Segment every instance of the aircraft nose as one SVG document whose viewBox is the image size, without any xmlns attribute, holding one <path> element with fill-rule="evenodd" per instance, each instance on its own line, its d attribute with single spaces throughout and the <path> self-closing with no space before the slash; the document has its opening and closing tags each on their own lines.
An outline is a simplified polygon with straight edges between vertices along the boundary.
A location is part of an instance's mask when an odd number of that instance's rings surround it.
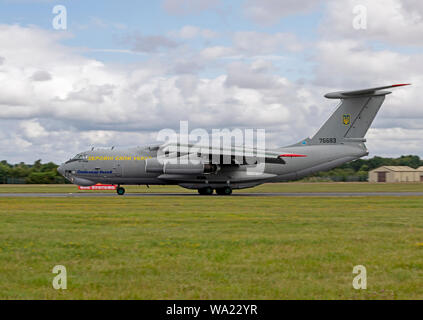
<svg viewBox="0 0 423 320">
<path fill-rule="evenodd" d="M 60 165 L 57 169 L 57 170 L 63 177 L 64 174 L 64 170 L 63 165 Z"/>
</svg>

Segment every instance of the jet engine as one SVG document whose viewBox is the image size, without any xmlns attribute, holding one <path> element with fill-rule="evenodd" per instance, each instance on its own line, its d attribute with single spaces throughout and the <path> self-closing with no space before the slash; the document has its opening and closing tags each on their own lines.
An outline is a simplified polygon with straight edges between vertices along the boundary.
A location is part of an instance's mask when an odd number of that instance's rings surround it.
<svg viewBox="0 0 423 320">
<path fill-rule="evenodd" d="M 203 163 L 202 160 L 191 160 L 186 162 L 182 162 L 180 158 L 177 162 L 174 158 L 170 161 L 165 161 L 167 160 L 160 161 L 157 159 L 147 159 L 146 162 L 145 169 L 147 173 L 172 174 L 185 174 L 190 175 L 201 174 L 214 173 L 218 170 L 218 166 L 214 164 Z"/>
<path fill-rule="evenodd" d="M 73 183 L 80 186 L 91 186 L 96 184 L 96 183 L 90 180 L 82 178 L 75 177 L 71 177 L 70 180 Z"/>
</svg>

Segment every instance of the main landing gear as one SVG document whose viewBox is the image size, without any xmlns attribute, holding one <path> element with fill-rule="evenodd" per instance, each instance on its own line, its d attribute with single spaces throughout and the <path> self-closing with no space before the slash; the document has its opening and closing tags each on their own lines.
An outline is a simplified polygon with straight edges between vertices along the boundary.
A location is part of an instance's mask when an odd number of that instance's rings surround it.
<svg viewBox="0 0 423 320">
<path fill-rule="evenodd" d="M 116 190 L 118 195 L 124 195 L 125 191 L 125 189 L 119 185 Z"/>
<path fill-rule="evenodd" d="M 231 195 L 232 193 L 232 189 L 228 186 L 224 186 L 226 187 L 216 189 L 216 193 L 219 195 Z"/>
<path fill-rule="evenodd" d="M 210 187 L 206 187 L 204 188 L 198 189 L 198 193 L 201 195 L 212 195 L 213 193 L 213 189 Z"/>
<path fill-rule="evenodd" d="M 232 193 L 232 188 L 228 187 L 230 186 L 224 186 L 226 187 L 218 188 L 216 189 L 216 193 L 219 195 L 231 195 Z M 212 195 L 213 193 L 213 189 L 210 187 L 205 187 L 197 190 L 200 195 Z"/>
</svg>

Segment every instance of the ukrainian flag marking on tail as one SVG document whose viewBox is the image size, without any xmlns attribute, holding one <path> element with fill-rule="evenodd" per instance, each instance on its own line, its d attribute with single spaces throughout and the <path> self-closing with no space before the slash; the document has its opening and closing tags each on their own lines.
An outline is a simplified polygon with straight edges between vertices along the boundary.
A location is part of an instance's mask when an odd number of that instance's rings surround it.
<svg viewBox="0 0 423 320">
<path fill-rule="evenodd" d="M 349 125 L 351 121 L 351 115 L 349 114 L 344 114 L 343 117 L 343 124 L 345 125 Z"/>
</svg>

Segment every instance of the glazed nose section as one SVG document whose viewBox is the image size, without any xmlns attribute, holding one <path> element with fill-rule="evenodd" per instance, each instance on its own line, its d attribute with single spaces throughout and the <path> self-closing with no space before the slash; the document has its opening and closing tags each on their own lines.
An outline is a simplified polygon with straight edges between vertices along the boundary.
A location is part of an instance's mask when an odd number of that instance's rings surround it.
<svg viewBox="0 0 423 320">
<path fill-rule="evenodd" d="M 57 169 L 58 172 L 63 176 L 64 176 L 64 171 L 65 173 L 63 166 L 64 165 L 60 165 Z"/>
</svg>

